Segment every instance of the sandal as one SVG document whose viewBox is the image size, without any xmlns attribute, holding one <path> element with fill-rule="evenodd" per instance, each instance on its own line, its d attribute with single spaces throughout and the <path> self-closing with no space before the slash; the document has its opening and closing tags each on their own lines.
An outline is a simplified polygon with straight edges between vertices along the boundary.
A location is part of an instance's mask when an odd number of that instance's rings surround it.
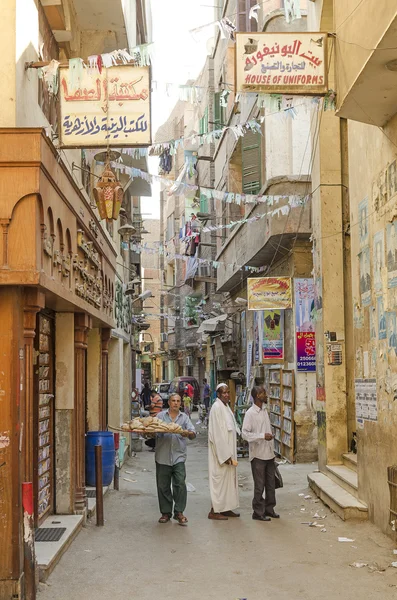
<svg viewBox="0 0 397 600">
<path fill-rule="evenodd" d="M 163 514 L 159 520 L 158 522 L 164 524 L 162 523 L 166 523 L 170 521 L 170 516 L 167 514 Z"/>
<path fill-rule="evenodd" d="M 174 516 L 174 519 L 178 521 L 178 524 L 183 526 L 188 524 L 188 519 L 182 514 L 184 513 L 179 513 Z"/>
</svg>

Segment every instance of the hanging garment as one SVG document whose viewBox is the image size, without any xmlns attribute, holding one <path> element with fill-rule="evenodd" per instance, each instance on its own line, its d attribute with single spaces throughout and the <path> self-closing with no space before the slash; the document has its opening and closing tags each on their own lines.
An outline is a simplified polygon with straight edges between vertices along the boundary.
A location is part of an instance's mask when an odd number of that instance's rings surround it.
<svg viewBox="0 0 397 600">
<path fill-rule="evenodd" d="M 286 20 L 287 23 L 291 23 L 290 22 L 301 18 L 300 1 L 301 0 L 284 0 L 284 5 Z"/>
</svg>

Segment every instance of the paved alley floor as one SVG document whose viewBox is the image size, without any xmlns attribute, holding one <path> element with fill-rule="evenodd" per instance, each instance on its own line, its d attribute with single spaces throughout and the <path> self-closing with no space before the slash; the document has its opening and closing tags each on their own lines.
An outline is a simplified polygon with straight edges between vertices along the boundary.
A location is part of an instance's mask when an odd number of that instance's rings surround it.
<svg viewBox="0 0 397 600">
<path fill-rule="evenodd" d="M 278 521 L 260 522 L 251 520 L 252 483 L 248 459 L 240 459 L 239 468 L 241 518 L 216 523 L 207 519 L 210 504 L 208 484 L 206 434 L 204 430 L 190 446 L 187 466 L 188 480 L 197 490 L 188 494 L 188 527 L 181 527 L 176 522 L 160 525 L 156 493 L 154 455 L 146 450 L 127 460 L 120 478 L 120 492 L 110 490 L 105 499 L 105 527 L 97 528 L 94 519 L 80 533 L 45 584 L 40 584 L 39 600 L 123 600 L 127 598 L 169 600 L 184 598 L 191 600 L 234 600 L 243 598 L 249 600 L 310 600 L 395 599 L 397 595 L 397 569 L 390 566 L 397 558 L 393 553 L 393 542 L 368 523 L 343 522 L 318 501 L 307 487 L 307 473 L 314 469 L 315 465 L 281 465 L 284 487 L 279 493 L 277 509 L 282 518 Z M 309 527 L 302 522 L 316 521 L 324 527 Z M 353 542 L 338 542 L 338 537 L 352 538 Z M 364 568 L 353 567 L 352 563 L 369 563 Z M 314 517 L 316 513 L 326 519 Z"/>
</svg>

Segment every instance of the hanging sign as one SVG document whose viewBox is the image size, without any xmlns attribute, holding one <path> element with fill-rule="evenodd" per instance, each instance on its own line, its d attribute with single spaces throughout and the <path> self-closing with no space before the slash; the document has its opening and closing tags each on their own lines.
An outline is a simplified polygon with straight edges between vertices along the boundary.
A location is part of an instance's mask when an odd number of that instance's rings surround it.
<svg viewBox="0 0 397 600">
<path fill-rule="evenodd" d="M 294 279 L 295 303 L 295 317 L 296 339 L 296 359 L 297 371 L 310 372 L 316 370 L 316 355 L 315 332 L 315 325 L 312 317 L 314 308 L 314 281 L 309 277 L 304 279 Z"/>
<path fill-rule="evenodd" d="M 291 279 L 287 277 L 262 277 L 260 278 L 247 278 L 247 284 L 248 310 L 279 309 L 287 309 L 292 307 L 291 286 Z"/>
<path fill-rule="evenodd" d="M 97 147 L 147 146 L 151 144 L 150 80 L 149 75 L 149 67 L 119 66 L 101 70 L 83 68 L 77 73 L 71 73 L 69 68 L 60 68 L 60 140 L 62 148 Z"/>
<path fill-rule="evenodd" d="M 269 311 L 265 310 L 264 313 L 263 339 L 262 348 L 263 362 L 268 363 L 283 362 L 284 358 L 284 314 L 283 310 L 279 310 Z"/>
<path fill-rule="evenodd" d="M 296 94 L 325 94 L 328 90 L 326 65 L 327 33 L 308 33 L 304 32 L 286 33 L 271 32 L 261 33 L 236 33 L 236 80 L 238 92 L 250 91 L 255 92 Z"/>
</svg>

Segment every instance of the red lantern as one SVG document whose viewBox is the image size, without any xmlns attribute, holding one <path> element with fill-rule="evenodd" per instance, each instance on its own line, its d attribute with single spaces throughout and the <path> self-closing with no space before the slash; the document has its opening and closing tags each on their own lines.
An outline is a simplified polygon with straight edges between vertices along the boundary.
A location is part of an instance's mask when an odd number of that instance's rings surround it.
<svg viewBox="0 0 397 600">
<path fill-rule="evenodd" d="M 115 175 L 112 171 L 109 164 L 107 163 L 101 177 L 93 190 L 95 201 L 100 214 L 100 218 L 108 221 L 117 220 L 121 206 L 123 197 L 123 190 Z"/>
</svg>

